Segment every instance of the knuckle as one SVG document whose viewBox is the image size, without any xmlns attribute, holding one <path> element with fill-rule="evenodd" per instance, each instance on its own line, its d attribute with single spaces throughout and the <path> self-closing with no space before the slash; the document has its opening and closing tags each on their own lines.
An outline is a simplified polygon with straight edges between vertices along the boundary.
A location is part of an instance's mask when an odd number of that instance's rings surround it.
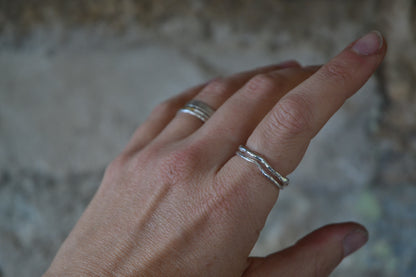
<svg viewBox="0 0 416 277">
<path fill-rule="evenodd" d="M 352 79 L 352 73 L 350 69 L 345 63 L 338 61 L 333 61 L 323 66 L 323 70 L 321 71 L 325 80 L 332 80 L 337 83 L 341 83 L 343 85 L 351 81 Z"/>
<path fill-rule="evenodd" d="M 281 87 L 284 82 L 284 78 L 280 75 L 275 74 L 275 75 L 270 74 L 266 73 L 262 73 L 255 76 L 251 79 L 250 80 L 247 85 L 250 91 L 272 91 L 277 89 Z"/>
<path fill-rule="evenodd" d="M 290 137 L 298 135 L 302 133 L 310 131 L 312 128 L 312 113 L 311 108 L 308 102 L 304 97 L 297 95 L 292 95 L 286 97 L 281 100 L 271 114 L 273 127 L 283 131 L 283 134 L 290 136 Z"/>
<path fill-rule="evenodd" d="M 198 166 L 201 161 L 201 150 L 200 146 L 196 143 L 191 144 L 172 150 L 161 158 L 157 167 L 161 174 L 164 179 L 171 184 L 175 184 L 186 183 L 182 181 L 190 180 L 194 176 L 195 170 Z"/>
<path fill-rule="evenodd" d="M 155 163 L 159 158 L 160 155 L 162 151 L 162 148 L 157 145 L 151 145 L 153 146 L 146 147 L 138 152 L 138 153 L 131 154 L 131 156 L 127 164 L 126 165 L 126 170 L 135 175 L 137 175 L 141 173 L 141 172 L 152 171 L 148 169 L 150 169 L 154 167 Z"/>
<path fill-rule="evenodd" d="M 202 93 L 217 94 L 221 94 L 231 89 L 233 89 L 234 85 L 234 84 L 232 81 L 232 80 L 220 77 L 217 78 L 209 82 L 206 86 L 202 92 Z"/>
<path fill-rule="evenodd" d="M 152 112 L 153 115 L 157 115 L 169 113 L 173 111 L 176 111 L 177 109 L 175 101 L 172 99 L 168 100 L 166 100 L 162 102 L 155 107 Z"/>
<path fill-rule="evenodd" d="M 211 211 L 216 210 L 217 213 L 223 211 L 229 211 L 232 206 L 237 203 L 233 200 L 236 198 L 245 201 L 250 198 L 251 192 L 248 186 L 243 186 L 240 184 L 247 182 L 248 176 L 244 175 L 236 176 L 234 172 L 228 172 L 222 175 L 217 174 L 214 179 L 214 185 L 210 188 L 212 188 L 212 193 L 210 198 L 206 201 L 207 205 L 211 208 Z"/>
<path fill-rule="evenodd" d="M 108 178 L 112 179 L 116 177 L 123 172 L 128 160 L 128 158 L 126 155 L 122 154 L 121 154 L 118 156 L 112 161 L 110 163 L 106 168 L 105 171 L 105 177 Z"/>
</svg>

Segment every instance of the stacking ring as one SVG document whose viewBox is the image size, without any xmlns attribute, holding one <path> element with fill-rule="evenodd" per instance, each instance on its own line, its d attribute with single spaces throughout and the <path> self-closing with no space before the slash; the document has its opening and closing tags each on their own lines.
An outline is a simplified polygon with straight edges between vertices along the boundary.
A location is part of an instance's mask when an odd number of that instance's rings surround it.
<svg viewBox="0 0 416 277">
<path fill-rule="evenodd" d="M 203 122 L 206 122 L 212 115 L 212 114 L 216 111 L 207 104 L 201 101 L 197 100 L 191 100 L 191 101 L 187 103 L 184 107 L 179 110 L 178 112 L 186 113 L 194 116 L 198 118 Z"/>
<path fill-rule="evenodd" d="M 275 184 L 279 189 L 283 189 L 285 187 L 289 184 L 289 178 L 284 177 L 271 167 L 269 163 L 259 154 L 255 152 L 248 149 L 247 147 L 240 145 L 236 154 L 245 160 L 252 163 L 256 164 L 262 174 Z"/>
</svg>

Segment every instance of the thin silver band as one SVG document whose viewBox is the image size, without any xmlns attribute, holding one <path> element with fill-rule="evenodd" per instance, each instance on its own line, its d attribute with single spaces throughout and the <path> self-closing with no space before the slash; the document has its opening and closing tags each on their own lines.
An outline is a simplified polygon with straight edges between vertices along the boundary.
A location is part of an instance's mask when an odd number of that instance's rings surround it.
<svg viewBox="0 0 416 277">
<path fill-rule="evenodd" d="M 192 100 L 189 102 L 182 108 L 177 112 L 180 112 L 190 114 L 200 119 L 201 121 L 206 122 L 212 115 L 216 111 L 207 104 L 201 101 L 197 100 Z"/>
<path fill-rule="evenodd" d="M 240 145 L 236 154 L 245 160 L 250 162 L 256 164 L 262 174 L 275 184 L 279 189 L 283 189 L 285 187 L 289 184 L 289 179 L 285 177 L 280 174 L 270 166 L 270 164 L 259 154 L 255 152 L 251 151 L 244 146 Z"/>
</svg>

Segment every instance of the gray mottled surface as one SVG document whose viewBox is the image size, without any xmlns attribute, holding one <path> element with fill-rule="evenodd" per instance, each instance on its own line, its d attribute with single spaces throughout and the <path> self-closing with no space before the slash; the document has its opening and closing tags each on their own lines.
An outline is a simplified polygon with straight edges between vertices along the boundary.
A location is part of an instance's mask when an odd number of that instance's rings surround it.
<svg viewBox="0 0 416 277">
<path fill-rule="evenodd" d="M 122 5 L 110 0 L 95 2 L 70 1 L 66 2 L 40 1 L 35 5 L 30 1 L 3 1 L 0 8 L 0 276 L 39 276 L 47 267 L 59 246 L 82 212 L 98 186 L 105 167 L 123 147 L 134 130 L 158 102 L 188 87 L 219 75 L 224 75 L 256 66 L 294 58 L 305 64 L 323 63 L 356 37 L 373 28 L 380 29 L 389 41 L 389 53 L 383 65 L 358 94 L 350 100 L 313 141 L 301 165 L 291 176 L 292 185 L 282 193 L 253 252 L 257 255 L 264 255 L 291 244 L 301 236 L 328 222 L 356 220 L 367 226 L 370 232 L 370 241 L 366 247 L 344 261 L 332 276 L 416 276 L 416 243 L 414 239 L 416 220 L 416 139 L 415 98 L 416 46 L 414 40 L 414 4 L 410 1 L 314 1 L 255 1 L 210 1 L 123 1 Z"/>
</svg>

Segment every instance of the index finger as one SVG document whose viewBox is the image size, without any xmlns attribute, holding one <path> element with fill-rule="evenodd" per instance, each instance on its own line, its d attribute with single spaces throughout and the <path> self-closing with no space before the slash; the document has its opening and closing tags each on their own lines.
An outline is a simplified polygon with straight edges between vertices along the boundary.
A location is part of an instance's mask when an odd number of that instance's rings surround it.
<svg viewBox="0 0 416 277">
<path fill-rule="evenodd" d="M 245 143 L 248 149 L 260 154 L 268 163 L 271 167 L 284 176 L 292 172 L 299 164 L 308 146 L 310 141 L 335 112 L 339 109 L 346 99 L 352 95 L 365 83 L 381 62 L 386 52 L 386 45 L 380 33 L 372 32 L 350 45 L 343 51 L 310 77 L 286 94 L 268 113 L 250 135 Z M 241 188 L 241 183 L 247 184 L 243 188 L 253 199 L 244 199 L 257 204 L 256 209 L 252 208 L 252 213 L 259 216 L 260 211 L 270 211 L 277 199 L 279 191 L 262 173 L 255 164 L 247 162 L 239 156 L 235 155 L 226 162 L 218 172 L 219 179 L 223 180 L 224 186 L 236 187 Z M 233 146 L 237 149 L 238 145 Z"/>
<path fill-rule="evenodd" d="M 302 157 L 310 141 L 347 99 L 355 93 L 368 79 L 374 72 L 381 62 L 386 52 L 386 45 L 383 38 L 379 32 L 371 32 L 350 45 L 336 57 L 322 67 L 313 75 L 295 88 L 279 101 L 253 132 L 247 142 L 247 146 L 254 151 L 260 153 L 270 153 L 269 162 L 282 174 L 287 175 L 296 168 Z"/>
</svg>

